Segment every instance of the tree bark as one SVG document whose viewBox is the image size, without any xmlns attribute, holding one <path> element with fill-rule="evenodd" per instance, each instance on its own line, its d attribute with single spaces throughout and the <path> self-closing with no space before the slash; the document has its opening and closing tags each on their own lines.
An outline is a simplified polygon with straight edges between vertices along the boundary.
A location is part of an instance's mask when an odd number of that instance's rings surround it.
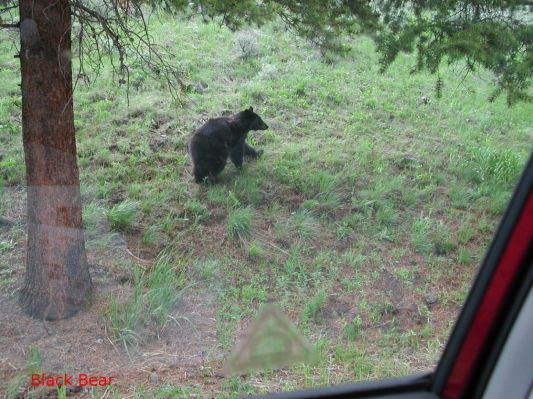
<svg viewBox="0 0 533 399">
<path fill-rule="evenodd" d="M 68 0 L 19 0 L 20 18 L 22 94 L 22 127 L 26 169 L 28 226 L 26 272 L 24 284 L 20 294 L 20 301 L 23 308 L 30 316 L 50 320 L 57 320 L 72 316 L 85 306 L 88 301 L 92 287 L 86 256 L 81 213 L 82 209 L 76 153 L 72 90 L 71 41 L 71 26 L 70 5 Z"/>
</svg>

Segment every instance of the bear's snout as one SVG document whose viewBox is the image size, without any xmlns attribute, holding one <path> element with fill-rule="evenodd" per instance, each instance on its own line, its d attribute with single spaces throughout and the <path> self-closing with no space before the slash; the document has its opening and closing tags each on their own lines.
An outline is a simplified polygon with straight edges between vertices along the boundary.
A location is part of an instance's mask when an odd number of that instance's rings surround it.
<svg viewBox="0 0 533 399">
<path fill-rule="evenodd" d="M 268 128 L 268 127 L 263 121 L 257 129 L 258 130 L 267 130 Z"/>
</svg>

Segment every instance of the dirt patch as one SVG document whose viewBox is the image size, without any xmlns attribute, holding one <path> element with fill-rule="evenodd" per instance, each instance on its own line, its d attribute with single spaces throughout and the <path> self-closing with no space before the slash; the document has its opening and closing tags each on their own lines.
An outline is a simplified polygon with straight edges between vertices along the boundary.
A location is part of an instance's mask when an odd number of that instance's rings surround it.
<svg viewBox="0 0 533 399">
<path fill-rule="evenodd" d="M 142 243 L 142 233 L 139 231 L 137 231 L 132 234 L 126 236 L 127 247 L 123 249 L 127 253 L 134 259 L 140 262 L 145 265 L 152 264 L 156 259 L 160 249 L 159 246 L 155 246 L 151 247 L 147 246 Z"/>
<path fill-rule="evenodd" d="M 95 375 L 116 376 L 115 385 L 126 388 L 146 381 L 154 368 L 163 377 L 167 374 L 196 375 L 201 368 L 209 367 L 220 368 L 221 353 L 217 343 L 213 301 L 200 291 L 186 291 L 174 309 L 174 321 L 168 323 L 162 330 L 141 336 L 138 346 L 125 349 L 111 339 L 105 317 L 110 298 L 122 299 L 131 295 L 132 287 L 128 282 L 121 284 L 119 276 L 110 275 L 102 266 L 103 262 L 96 262 L 99 266 L 91 271 L 96 291 L 91 305 L 86 311 L 66 320 L 55 322 L 45 322 L 28 317 L 21 310 L 17 302 L 16 293 L 23 278 L 22 263 L 18 263 L 14 271 L 16 285 L 1 287 L 0 295 L 0 392 L 4 392 L 16 376 L 25 376 L 30 347 L 38 347 L 42 358 L 42 372 L 49 374 L 68 373 L 75 376 L 80 372 Z M 28 376 L 27 387 L 32 382 Z"/>
</svg>

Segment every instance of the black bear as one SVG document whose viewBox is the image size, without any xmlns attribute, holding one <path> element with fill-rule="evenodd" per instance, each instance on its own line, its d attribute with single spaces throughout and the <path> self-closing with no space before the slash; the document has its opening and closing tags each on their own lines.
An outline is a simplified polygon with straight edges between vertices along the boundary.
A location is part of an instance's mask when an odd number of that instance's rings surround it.
<svg viewBox="0 0 533 399">
<path fill-rule="evenodd" d="M 206 177 L 211 181 L 224 169 L 228 156 L 238 169 L 242 166 L 244 156 L 249 156 L 255 158 L 262 154 L 262 150 L 256 150 L 245 142 L 247 135 L 250 130 L 266 130 L 268 127 L 259 116 L 253 112 L 253 108 L 251 107 L 230 117 L 221 117 L 213 119 L 209 119 L 205 124 L 195 131 L 191 140 L 189 148 L 193 164 L 193 172 L 196 183 L 202 183 Z"/>
</svg>

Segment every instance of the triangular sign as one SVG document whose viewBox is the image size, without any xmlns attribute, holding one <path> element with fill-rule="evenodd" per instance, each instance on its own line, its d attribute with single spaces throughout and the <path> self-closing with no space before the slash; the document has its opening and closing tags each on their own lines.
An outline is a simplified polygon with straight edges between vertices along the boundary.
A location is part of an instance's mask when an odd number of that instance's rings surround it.
<svg viewBox="0 0 533 399">
<path fill-rule="evenodd" d="M 304 337 L 300 335 L 295 326 L 285 316 L 282 312 L 272 305 L 268 305 L 263 307 L 244 338 L 235 349 L 227 361 L 224 368 L 226 373 L 247 373 L 253 370 L 275 369 L 300 362 L 309 362 L 314 360 L 314 352 L 311 346 Z"/>
</svg>

